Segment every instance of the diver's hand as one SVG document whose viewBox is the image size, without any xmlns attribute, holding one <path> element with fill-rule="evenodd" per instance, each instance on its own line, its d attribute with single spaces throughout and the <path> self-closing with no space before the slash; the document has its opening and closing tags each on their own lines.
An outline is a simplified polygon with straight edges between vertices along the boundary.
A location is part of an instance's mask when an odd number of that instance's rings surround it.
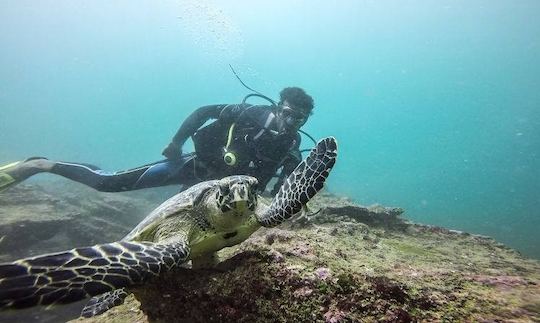
<svg viewBox="0 0 540 323">
<path fill-rule="evenodd" d="M 164 156 L 168 159 L 175 160 L 180 158 L 182 154 L 182 149 L 179 145 L 172 142 L 163 150 L 162 155 Z"/>
</svg>

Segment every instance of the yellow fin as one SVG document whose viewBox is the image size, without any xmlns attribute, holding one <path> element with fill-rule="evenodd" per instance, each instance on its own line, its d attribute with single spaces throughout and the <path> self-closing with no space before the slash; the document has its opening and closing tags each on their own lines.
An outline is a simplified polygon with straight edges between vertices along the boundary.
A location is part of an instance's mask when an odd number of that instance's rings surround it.
<svg viewBox="0 0 540 323">
<path fill-rule="evenodd" d="M 7 169 L 15 166 L 21 162 L 22 161 L 16 161 L 18 162 L 14 162 L 0 167 L 0 171 L 3 171 Z"/>
<path fill-rule="evenodd" d="M 16 181 L 12 176 L 2 171 L 4 171 L 10 168 L 14 167 L 20 163 L 20 161 L 12 163 L 11 163 L 4 166 L 0 167 L 0 192 L 2 191 L 12 184 Z"/>
</svg>

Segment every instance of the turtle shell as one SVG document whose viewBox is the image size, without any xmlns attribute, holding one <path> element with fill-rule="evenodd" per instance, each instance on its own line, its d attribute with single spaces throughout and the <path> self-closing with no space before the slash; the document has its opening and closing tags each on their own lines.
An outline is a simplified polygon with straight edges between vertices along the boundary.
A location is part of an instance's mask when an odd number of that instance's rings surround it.
<svg viewBox="0 0 540 323">
<path fill-rule="evenodd" d="M 160 223 L 171 214 L 175 214 L 181 212 L 189 212 L 202 201 L 202 198 L 207 191 L 218 184 L 219 180 L 211 180 L 209 181 L 201 182 L 180 193 L 175 195 L 164 202 L 146 217 L 128 234 L 122 240 L 138 240 L 136 241 L 149 240 L 141 236 L 143 233 L 158 227 Z"/>
</svg>

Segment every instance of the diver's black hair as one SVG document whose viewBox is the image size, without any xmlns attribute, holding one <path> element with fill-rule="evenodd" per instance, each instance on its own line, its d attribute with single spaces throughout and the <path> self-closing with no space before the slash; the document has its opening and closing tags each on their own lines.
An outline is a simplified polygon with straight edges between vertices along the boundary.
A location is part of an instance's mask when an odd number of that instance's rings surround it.
<svg viewBox="0 0 540 323">
<path fill-rule="evenodd" d="M 285 100 L 289 102 L 295 108 L 301 109 L 302 111 L 307 113 L 312 114 L 312 110 L 314 107 L 314 101 L 312 97 L 305 92 L 302 88 L 296 87 L 288 87 L 283 89 L 280 93 L 280 104 L 284 102 Z"/>
</svg>

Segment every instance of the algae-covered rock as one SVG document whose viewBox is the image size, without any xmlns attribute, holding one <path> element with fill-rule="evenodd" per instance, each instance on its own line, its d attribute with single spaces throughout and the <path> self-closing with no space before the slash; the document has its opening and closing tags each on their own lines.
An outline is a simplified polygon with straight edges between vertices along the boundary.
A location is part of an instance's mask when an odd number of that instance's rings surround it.
<svg viewBox="0 0 540 323">
<path fill-rule="evenodd" d="M 121 317 L 148 322 L 360 322 L 463 321 L 530 321 L 539 319 L 540 266 L 537 261 L 524 259 L 516 252 L 488 238 L 435 227 L 412 224 L 400 218 L 401 209 L 380 207 L 365 208 L 327 195 L 313 203 L 323 209 L 307 221 L 298 221 L 273 229 L 262 229 L 239 246 L 224 250 L 219 254 L 223 261 L 217 268 L 202 270 L 180 269 L 133 290 L 134 297 L 121 306 L 113 309 L 105 316 L 82 321 L 107 322 L 112 318 Z M 340 217 L 339 222 L 332 218 L 331 214 Z"/>
<path fill-rule="evenodd" d="M 310 211 L 277 228 L 260 230 L 242 244 L 220 251 L 221 263 L 215 268 L 194 270 L 182 267 L 133 290 L 124 304 L 92 319 L 76 319 L 82 322 L 385 322 L 434 321 L 527 322 L 540 320 L 540 265 L 538 261 L 523 258 L 515 251 L 489 238 L 441 228 L 410 223 L 401 217 L 403 209 L 378 206 L 362 207 L 349 200 L 321 193 L 310 205 Z M 0 251 L 0 258 L 9 260 L 37 253 L 63 250 L 76 246 L 118 240 L 150 210 L 166 198 L 143 193 L 113 194 L 98 193 L 84 188 L 72 187 L 68 193 L 53 192 L 39 187 L 20 186 L 0 194 Z M 14 312 L 2 317 L 11 321 L 41 321 L 54 322 L 74 316 L 85 303 L 70 306 L 33 310 L 31 315 L 19 316 Z M 66 308 L 71 308 L 70 315 L 56 316 Z"/>
</svg>

